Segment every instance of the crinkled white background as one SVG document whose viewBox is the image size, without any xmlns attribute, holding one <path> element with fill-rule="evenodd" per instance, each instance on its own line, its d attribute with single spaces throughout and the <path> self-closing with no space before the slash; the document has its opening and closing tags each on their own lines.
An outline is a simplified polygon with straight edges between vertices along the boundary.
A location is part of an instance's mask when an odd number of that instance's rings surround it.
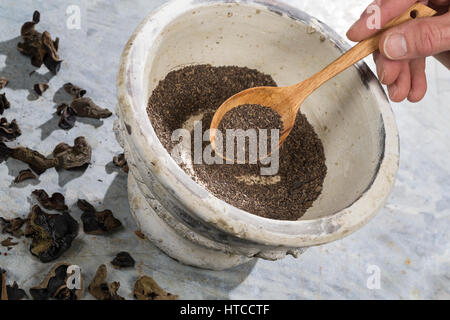
<svg viewBox="0 0 450 320">
<path fill-rule="evenodd" d="M 70 250 L 59 260 L 81 265 L 86 280 L 90 281 L 98 264 L 109 262 L 119 250 L 129 250 L 137 260 L 136 269 L 121 271 L 110 268 L 109 280 L 121 281 L 120 293 L 129 300 L 134 282 L 139 274 L 152 275 L 161 286 L 185 299 L 225 298 L 240 299 L 265 299 L 274 298 L 297 299 L 393 298 L 412 299 L 450 299 L 450 163 L 450 125 L 450 72 L 432 59 L 428 61 L 429 92 L 422 102 L 415 104 L 406 103 L 392 104 L 398 123 L 401 139 L 401 164 L 395 188 L 385 208 L 365 227 L 343 240 L 309 250 L 297 260 L 290 257 L 278 262 L 258 261 L 223 272 L 206 271 L 184 266 L 166 256 L 152 245 L 136 237 L 133 232 L 137 228 L 128 211 L 126 175 L 111 165 L 112 157 L 121 151 L 112 131 L 114 117 L 101 121 L 79 120 L 75 128 L 67 132 L 58 129 L 54 111 L 57 104 L 67 99 L 58 89 L 66 82 L 72 82 L 86 88 L 90 97 L 100 105 L 114 109 L 117 102 L 115 82 L 122 48 L 137 25 L 164 0 L 72 0 L 69 4 L 78 4 L 82 10 L 82 30 L 67 30 L 65 13 L 69 2 L 41 0 L 2 0 L 0 4 L 0 76 L 10 77 L 10 84 L 4 91 L 13 106 L 3 114 L 10 120 L 16 118 L 24 134 L 16 141 L 48 155 L 61 140 L 71 144 L 77 136 L 84 135 L 94 148 L 92 165 L 84 172 L 57 172 L 53 169 L 42 175 L 39 182 L 12 185 L 12 180 L 25 165 L 12 159 L 0 165 L 0 217 L 26 216 L 33 201 L 29 194 L 37 187 L 64 194 L 75 218 L 79 221 L 81 213 L 75 206 L 77 198 L 86 198 L 97 206 L 112 209 L 127 227 L 113 236 L 103 237 L 86 236 L 82 231 Z M 30 77 L 32 67 L 27 59 L 16 52 L 16 46 L 22 23 L 31 19 L 34 8 L 41 11 L 41 24 L 37 27 L 61 38 L 60 53 L 65 60 L 58 76 L 51 78 L 44 67 Z M 286 0 L 326 23 L 343 35 L 370 1 Z M 22 242 L 4 256 L 5 248 L 0 248 L 0 267 L 8 270 L 10 282 L 16 281 L 27 290 L 41 281 L 52 264 L 42 264 L 28 252 L 28 245 Z M 367 268 L 374 265 L 381 271 L 381 289 L 369 290 L 366 283 L 370 275 Z M 49 78 L 50 89 L 39 99 L 30 91 L 33 84 Z M 373 67 L 371 59 L 366 60 Z"/>
</svg>

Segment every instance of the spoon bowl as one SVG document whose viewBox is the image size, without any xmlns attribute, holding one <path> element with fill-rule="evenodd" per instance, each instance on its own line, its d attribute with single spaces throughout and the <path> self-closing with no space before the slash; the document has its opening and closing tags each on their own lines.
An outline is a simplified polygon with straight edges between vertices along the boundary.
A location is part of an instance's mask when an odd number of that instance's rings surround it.
<svg viewBox="0 0 450 320">
<path fill-rule="evenodd" d="M 235 108 L 241 105 L 254 104 L 261 105 L 269 107 L 279 114 L 283 125 L 283 130 L 280 132 L 279 147 L 290 133 L 294 125 L 296 117 L 296 110 L 291 110 L 285 106 L 291 106 L 293 102 L 289 101 L 292 96 L 288 91 L 292 90 L 293 87 L 256 87 L 245 90 L 233 96 L 224 102 L 216 112 L 211 122 L 210 139 L 213 149 L 216 150 L 216 131 L 225 114 Z"/>
</svg>

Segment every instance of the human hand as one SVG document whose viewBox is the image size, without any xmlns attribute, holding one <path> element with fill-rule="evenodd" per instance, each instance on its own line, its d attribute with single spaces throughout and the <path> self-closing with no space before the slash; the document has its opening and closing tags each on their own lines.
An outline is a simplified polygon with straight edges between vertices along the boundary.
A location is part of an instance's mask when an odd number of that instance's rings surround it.
<svg viewBox="0 0 450 320">
<path fill-rule="evenodd" d="M 381 27 L 410 8 L 414 3 L 419 2 L 426 4 L 438 11 L 439 15 L 433 17 L 416 19 L 392 28 L 383 34 L 380 40 L 379 51 L 374 53 L 374 60 L 376 64 L 378 77 L 383 84 L 387 85 L 390 98 L 395 102 L 400 102 L 407 98 L 411 102 L 418 102 L 424 97 L 427 90 L 427 83 L 425 71 L 425 58 L 429 56 L 435 56 L 450 69 L 450 14 L 449 10 L 450 0 L 431 0 L 427 1 L 407 0 L 375 0 L 372 5 L 379 5 L 381 16 Z M 347 36 L 351 41 L 359 42 L 377 33 L 377 29 L 369 29 L 368 24 L 371 15 L 366 9 L 359 19 L 347 32 Z"/>
</svg>

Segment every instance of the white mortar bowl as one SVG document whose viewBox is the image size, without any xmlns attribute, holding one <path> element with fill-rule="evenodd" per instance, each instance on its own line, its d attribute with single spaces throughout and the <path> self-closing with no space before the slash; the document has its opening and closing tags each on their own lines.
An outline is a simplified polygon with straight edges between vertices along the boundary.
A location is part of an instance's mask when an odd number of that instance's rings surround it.
<svg viewBox="0 0 450 320">
<path fill-rule="evenodd" d="M 215 197 L 192 180 L 173 160 L 157 138 L 146 112 L 147 102 L 154 88 L 171 71 L 190 64 L 234 65 L 250 67 L 271 75 L 280 86 L 291 85 L 309 77 L 339 56 L 348 46 L 338 35 L 325 25 L 305 13 L 282 2 L 265 0 L 261 1 L 177 0 L 168 3 L 150 15 L 135 31 L 125 48 L 118 77 L 119 104 L 115 129 L 118 139 L 124 148 L 130 168 L 128 187 L 131 210 L 142 232 L 156 245 L 170 256 L 186 264 L 209 269 L 221 270 L 243 263 L 255 257 L 273 260 L 280 259 L 289 254 L 296 256 L 308 247 L 327 243 L 344 237 L 362 227 L 384 204 L 394 184 L 399 158 L 398 134 L 392 111 L 380 84 L 366 65 L 361 63 L 331 80 L 306 100 L 302 110 L 323 142 L 328 170 L 322 194 L 299 221 L 285 221 L 262 218 L 240 210 Z"/>
</svg>

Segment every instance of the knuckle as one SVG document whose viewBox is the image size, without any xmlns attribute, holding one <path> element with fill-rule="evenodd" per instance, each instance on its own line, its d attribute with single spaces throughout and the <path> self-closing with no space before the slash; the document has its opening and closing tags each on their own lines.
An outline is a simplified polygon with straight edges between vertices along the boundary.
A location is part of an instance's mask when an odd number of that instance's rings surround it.
<svg viewBox="0 0 450 320">
<path fill-rule="evenodd" d="M 418 55 L 423 56 L 428 56 L 434 54 L 436 50 L 440 47 L 440 44 L 442 40 L 442 36 L 440 28 L 429 22 L 425 20 L 423 21 L 419 21 L 417 25 L 416 34 L 416 50 Z"/>
</svg>

